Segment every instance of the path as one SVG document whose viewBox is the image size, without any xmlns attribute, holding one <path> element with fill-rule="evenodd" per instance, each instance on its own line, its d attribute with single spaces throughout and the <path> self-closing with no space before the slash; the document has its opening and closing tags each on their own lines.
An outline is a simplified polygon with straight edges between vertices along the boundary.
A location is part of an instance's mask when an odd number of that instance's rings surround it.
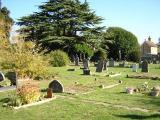
<svg viewBox="0 0 160 120">
<path fill-rule="evenodd" d="M 11 90 L 15 90 L 16 88 L 16 86 L 9 86 L 5 87 L 0 87 L 0 92 L 8 91 Z"/>
</svg>

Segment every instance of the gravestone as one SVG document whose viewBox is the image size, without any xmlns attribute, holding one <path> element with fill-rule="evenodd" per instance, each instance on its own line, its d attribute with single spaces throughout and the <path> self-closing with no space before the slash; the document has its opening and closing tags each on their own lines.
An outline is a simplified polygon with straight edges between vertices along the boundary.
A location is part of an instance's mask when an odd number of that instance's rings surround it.
<svg viewBox="0 0 160 120">
<path fill-rule="evenodd" d="M 49 84 L 49 88 L 53 89 L 52 90 L 52 92 L 57 93 L 62 93 L 63 91 L 63 87 L 61 83 L 57 80 L 54 80 Z"/>
<path fill-rule="evenodd" d="M 96 72 L 102 72 L 103 70 L 103 66 L 104 68 L 103 64 L 103 60 L 100 60 L 98 63 L 97 67 L 96 68 Z"/>
<path fill-rule="evenodd" d="M 75 57 L 76 56 L 72 55 L 71 60 L 72 63 L 76 62 L 75 61 Z"/>
<path fill-rule="evenodd" d="M 125 67 L 126 66 L 126 62 L 124 60 L 123 63 L 119 63 L 119 67 Z"/>
<path fill-rule="evenodd" d="M 142 68 L 142 61 L 140 61 L 139 64 L 139 68 Z"/>
<path fill-rule="evenodd" d="M 109 61 L 109 67 L 114 67 L 115 65 L 115 61 L 111 58 Z"/>
<path fill-rule="evenodd" d="M 132 70 L 133 72 L 137 72 L 138 68 L 137 64 L 133 64 L 132 66 Z"/>
<path fill-rule="evenodd" d="M 140 71 L 145 72 L 149 72 L 148 68 L 148 64 L 147 60 L 144 60 L 142 63 L 142 70 Z"/>
<path fill-rule="evenodd" d="M 83 75 L 90 75 L 90 70 L 88 69 L 83 69 Z"/>
<path fill-rule="evenodd" d="M 9 72 L 6 74 L 7 78 L 11 81 L 11 86 L 14 85 L 18 84 L 17 83 L 17 76 L 15 72 Z"/>
<path fill-rule="evenodd" d="M 153 60 L 153 64 L 157 64 L 157 60 Z"/>
<path fill-rule="evenodd" d="M 76 55 L 75 62 L 75 66 L 79 66 L 79 59 L 78 55 Z"/>
<path fill-rule="evenodd" d="M 89 60 L 88 59 L 84 59 L 83 62 L 84 69 L 89 69 Z"/>
<path fill-rule="evenodd" d="M 0 82 L 4 80 L 5 80 L 4 74 L 1 72 L 0 73 Z"/>
<path fill-rule="evenodd" d="M 105 59 L 103 64 L 105 64 L 103 66 L 103 70 L 107 70 L 107 61 Z"/>
</svg>

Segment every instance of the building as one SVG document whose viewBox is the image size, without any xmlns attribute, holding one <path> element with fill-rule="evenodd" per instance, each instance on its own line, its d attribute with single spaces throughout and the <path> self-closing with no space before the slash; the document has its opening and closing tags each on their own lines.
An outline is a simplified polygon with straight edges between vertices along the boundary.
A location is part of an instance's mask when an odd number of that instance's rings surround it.
<svg viewBox="0 0 160 120">
<path fill-rule="evenodd" d="M 144 42 L 141 46 L 141 60 L 146 59 L 150 61 L 154 61 L 152 60 L 157 59 L 158 51 L 158 47 L 155 43 L 151 41 L 151 37 L 149 37 L 147 41 L 146 39 Z"/>
</svg>

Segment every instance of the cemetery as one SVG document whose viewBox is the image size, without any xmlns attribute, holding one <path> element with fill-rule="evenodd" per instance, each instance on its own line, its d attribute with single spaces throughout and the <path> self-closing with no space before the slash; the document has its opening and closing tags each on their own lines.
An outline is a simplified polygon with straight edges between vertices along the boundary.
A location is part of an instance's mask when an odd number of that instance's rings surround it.
<svg viewBox="0 0 160 120">
<path fill-rule="evenodd" d="M 150 36 L 140 44 L 139 37 L 132 31 L 124 29 L 125 28 L 108 26 L 103 20 L 108 19 L 98 15 L 92 8 L 93 1 L 83 0 L 52 0 L 44 1 L 39 5 L 35 5 L 39 11 L 19 16 L 17 19 L 11 17 L 9 9 L 4 5 L 13 1 L 4 2 L 0 0 L 0 85 L 0 120 L 74 120 L 149 120 L 160 120 L 160 39 L 156 45 Z M 32 3 L 23 1 L 23 5 L 36 3 Z M 104 1 L 106 9 L 109 1 Z M 30 7 L 24 7 L 24 8 L 33 10 Z M 107 14 L 108 10 L 101 12 Z M 146 33 L 154 33 L 148 30 Z M 104 4 L 100 2 L 95 5 L 102 4 Z M 115 8 L 116 3 L 111 8 Z M 119 17 L 117 22 L 121 21 Z M 130 21 L 127 19 L 126 24 Z M 16 5 L 18 3 L 14 1 Z M 133 25 L 136 27 L 139 25 Z M 18 7 L 21 3 L 16 6 Z"/>
</svg>

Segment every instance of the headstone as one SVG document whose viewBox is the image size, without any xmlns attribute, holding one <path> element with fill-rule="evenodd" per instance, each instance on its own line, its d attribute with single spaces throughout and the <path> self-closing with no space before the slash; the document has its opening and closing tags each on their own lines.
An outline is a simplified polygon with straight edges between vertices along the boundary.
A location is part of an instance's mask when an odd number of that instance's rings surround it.
<svg viewBox="0 0 160 120">
<path fill-rule="evenodd" d="M 138 68 L 137 64 L 133 64 L 132 66 L 132 70 L 133 72 L 137 72 Z"/>
<path fill-rule="evenodd" d="M 157 60 L 153 60 L 153 64 L 157 64 Z"/>
<path fill-rule="evenodd" d="M 139 68 L 142 68 L 142 62 L 143 61 L 139 62 Z"/>
<path fill-rule="evenodd" d="M 17 76 L 15 72 L 9 72 L 6 74 L 7 78 L 11 81 L 11 87 L 13 85 L 17 85 Z"/>
<path fill-rule="evenodd" d="M 104 64 L 103 69 L 103 70 L 107 70 L 107 61 L 105 60 L 103 64 Z"/>
<path fill-rule="evenodd" d="M 4 74 L 1 72 L 0 73 L 0 82 L 4 80 L 5 80 Z"/>
<path fill-rule="evenodd" d="M 62 93 L 63 91 L 63 87 L 61 83 L 57 80 L 53 80 L 49 85 L 49 89 L 50 87 L 54 93 Z"/>
<path fill-rule="evenodd" d="M 79 59 L 78 55 L 76 55 L 75 62 L 75 66 L 79 66 Z"/>
<path fill-rule="evenodd" d="M 97 67 L 98 63 L 94 62 L 94 67 Z"/>
<path fill-rule="evenodd" d="M 119 65 L 119 67 L 126 67 L 126 62 L 124 60 L 122 64 L 121 62 Z"/>
<path fill-rule="evenodd" d="M 102 72 L 103 70 L 103 60 L 100 60 L 98 63 L 97 67 L 96 68 L 96 72 Z"/>
<path fill-rule="evenodd" d="M 115 63 L 113 59 L 110 59 L 109 62 L 109 67 L 114 67 L 115 65 Z"/>
<path fill-rule="evenodd" d="M 142 72 L 149 72 L 148 68 L 148 64 L 147 60 L 144 60 L 142 63 Z"/>
<path fill-rule="evenodd" d="M 88 69 L 83 69 L 83 74 L 86 75 L 90 75 L 90 70 Z"/>
<path fill-rule="evenodd" d="M 83 62 L 84 69 L 89 69 L 89 60 L 88 59 L 84 59 Z"/>
<path fill-rule="evenodd" d="M 72 55 L 71 60 L 74 64 L 75 61 L 75 57 L 76 56 Z"/>
</svg>

